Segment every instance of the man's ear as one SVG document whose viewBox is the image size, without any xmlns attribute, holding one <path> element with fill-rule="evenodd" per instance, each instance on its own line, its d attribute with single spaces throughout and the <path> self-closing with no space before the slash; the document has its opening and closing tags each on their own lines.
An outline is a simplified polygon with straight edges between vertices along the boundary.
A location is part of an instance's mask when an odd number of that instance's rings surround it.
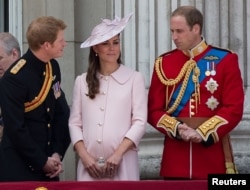
<svg viewBox="0 0 250 190">
<path fill-rule="evenodd" d="M 48 49 L 51 45 L 52 44 L 48 42 L 44 42 L 44 44 L 40 46 L 46 49 Z"/>
<path fill-rule="evenodd" d="M 199 25 L 197 24 L 196 23 L 193 27 L 193 31 L 196 33 L 200 34 L 201 29 Z"/>
<path fill-rule="evenodd" d="M 13 58 L 15 59 L 19 58 L 20 54 L 19 56 L 19 53 L 16 48 L 13 48 L 12 53 Z"/>
</svg>

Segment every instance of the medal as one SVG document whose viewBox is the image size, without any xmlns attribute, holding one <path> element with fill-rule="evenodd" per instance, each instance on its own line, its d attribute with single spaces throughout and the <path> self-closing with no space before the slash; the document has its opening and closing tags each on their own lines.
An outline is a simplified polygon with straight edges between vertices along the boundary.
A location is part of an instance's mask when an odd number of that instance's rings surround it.
<svg viewBox="0 0 250 190">
<path fill-rule="evenodd" d="M 61 90 L 59 81 L 57 81 L 52 87 L 53 89 L 55 98 L 58 99 L 61 95 Z"/>
<path fill-rule="evenodd" d="M 209 98 L 208 99 L 206 103 L 209 109 L 210 108 L 212 110 L 216 109 L 218 107 L 219 103 L 217 99 L 213 96 L 212 96 Z"/>
<path fill-rule="evenodd" d="M 213 94 L 217 89 L 219 85 L 218 84 L 213 78 L 210 78 L 207 82 L 205 86 L 209 92 Z"/>
<path fill-rule="evenodd" d="M 207 69 L 205 73 L 206 76 L 210 76 L 210 70 L 209 65 L 210 65 L 208 61 L 207 64 Z"/>
<path fill-rule="evenodd" d="M 212 66 L 211 75 L 214 76 L 216 75 L 215 67 L 215 63 L 213 62 L 212 61 Z"/>
</svg>

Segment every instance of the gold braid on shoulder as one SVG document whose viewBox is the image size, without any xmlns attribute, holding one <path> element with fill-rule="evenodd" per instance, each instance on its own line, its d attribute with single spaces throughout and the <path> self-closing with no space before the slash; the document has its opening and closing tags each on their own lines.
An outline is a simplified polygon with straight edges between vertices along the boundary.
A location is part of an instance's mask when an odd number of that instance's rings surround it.
<svg viewBox="0 0 250 190">
<path fill-rule="evenodd" d="M 158 57 L 155 62 L 155 67 L 156 73 L 162 84 L 166 85 L 167 86 L 173 86 L 180 82 L 183 79 L 182 85 L 180 90 L 176 99 L 171 107 L 167 109 L 167 113 L 170 114 L 174 112 L 176 110 L 180 103 L 183 97 L 185 91 L 187 87 L 188 81 L 191 73 L 193 69 L 200 69 L 196 66 L 196 62 L 195 61 L 191 59 L 186 62 L 183 66 L 180 72 L 176 78 L 174 79 L 169 79 L 166 77 L 162 68 L 162 57 Z"/>
</svg>

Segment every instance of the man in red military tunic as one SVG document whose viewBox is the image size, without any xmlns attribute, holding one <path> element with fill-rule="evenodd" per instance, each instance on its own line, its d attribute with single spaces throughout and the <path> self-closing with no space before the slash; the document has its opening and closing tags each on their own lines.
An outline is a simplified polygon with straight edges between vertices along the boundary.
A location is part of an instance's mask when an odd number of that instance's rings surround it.
<svg viewBox="0 0 250 190">
<path fill-rule="evenodd" d="M 178 178 L 189 179 L 207 179 L 209 174 L 237 173 L 233 158 L 229 134 L 237 125 L 241 120 L 243 113 L 244 94 L 242 78 L 238 63 L 238 56 L 234 53 L 228 50 L 211 46 L 207 44 L 202 34 L 203 16 L 200 11 L 191 6 L 183 6 L 176 9 L 171 16 L 170 26 L 172 34 L 172 38 L 177 48 L 158 57 L 155 62 L 151 83 L 149 90 L 148 109 L 148 121 L 152 126 L 165 135 L 164 147 L 161 166 L 160 175 L 166 179 Z"/>
</svg>

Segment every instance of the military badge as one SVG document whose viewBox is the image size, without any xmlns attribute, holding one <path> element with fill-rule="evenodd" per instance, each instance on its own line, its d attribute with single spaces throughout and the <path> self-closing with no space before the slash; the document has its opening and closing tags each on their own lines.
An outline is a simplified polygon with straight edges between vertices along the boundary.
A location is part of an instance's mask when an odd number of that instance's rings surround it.
<svg viewBox="0 0 250 190">
<path fill-rule="evenodd" d="M 53 85 L 52 89 L 53 88 L 55 98 L 58 99 L 61 95 L 60 82 L 58 81 Z"/>
<path fill-rule="evenodd" d="M 205 72 L 206 77 L 207 76 L 211 76 L 209 75 L 214 76 L 216 75 L 216 67 L 215 69 L 216 65 L 214 61 L 210 62 L 208 60 L 207 64 L 207 68 Z"/>
<path fill-rule="evenodd" d="M 219 104 L 218 100 L 213 96 L 211 96 L 207 101 L 206 103 L 209 109 L 210 108 L 212 111 L 213 109 L 214 111 L 215 107 L 216 109 Z"/>
<path fill-rule="evenodd" d="M 210 74 L 210 62 L 207 62 L 207 69 L 205 73 L 206 76 L 210 76 L 211 72 Z"/>
<path fill-rule="evenodd" d="M 20 59 L 17 63 L 11 70 L 10 72 L 13 74 L 17 74 L 20 69 L 25 65 L 26 61 L 25 59 Z"/>
<path fill-rule="evenodd" d="M 215 64 L 213 60 L 212 65 L 211 75 L 214 76 L 216 75 Z"/>
<path fill-rule="evenodd" d="M 212 78 L 210 78 L 209 81 L 207 81 L 206 85 L 205 85 L 208 91 L 212 93 L 212 94 L 216 91 L 218 86 L 219 86 L 217 82 Z"/>
</svg>

